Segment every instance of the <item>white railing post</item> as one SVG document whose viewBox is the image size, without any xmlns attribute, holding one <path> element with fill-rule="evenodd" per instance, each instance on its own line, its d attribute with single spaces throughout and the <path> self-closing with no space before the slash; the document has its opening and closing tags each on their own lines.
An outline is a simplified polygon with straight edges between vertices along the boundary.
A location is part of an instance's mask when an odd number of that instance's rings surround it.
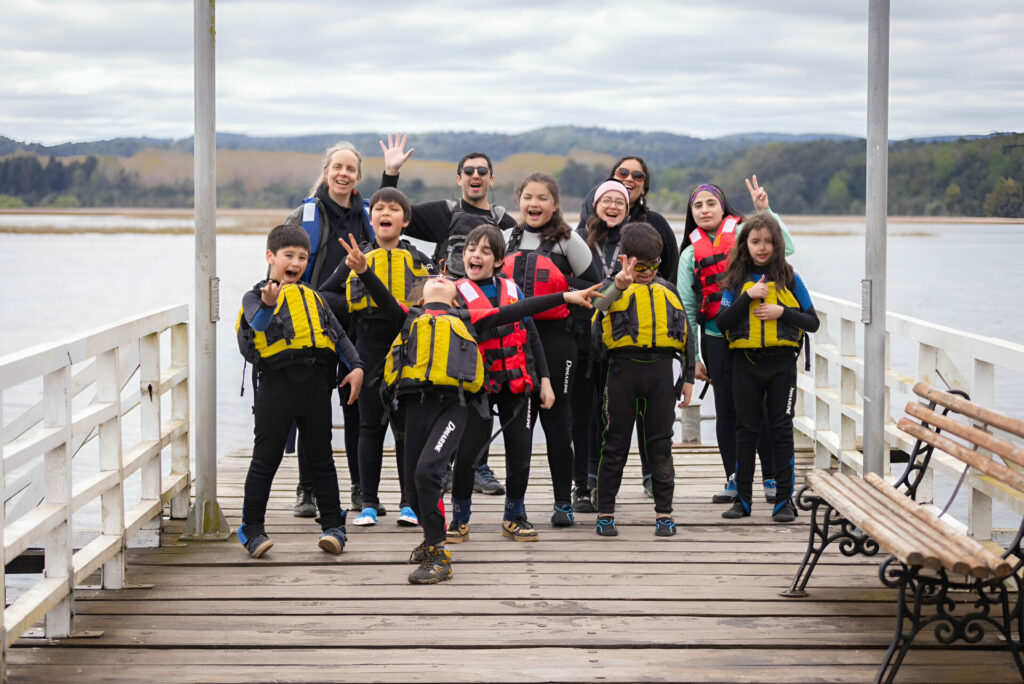
<svg viewBox="0 0 1024 684">
<path fill-rule="evenodd" d="M 938 363 L 938 348 L 927 344 L 918 343 L 916 379 L 934 387 L 942 387 L 941 379 L 935 374 Z M 924 471 L 917 489 L 917 501 L 923 503 L 930 503 L 934 501 L 934 468 L 929 468 Z"/>
<path fill-rule="evenodd" d="M 839 389 L 840 401 L 840 453 L 856 451 L 857 447 L 857 423 L 845 408 L 856 405 L 857 385 L 857 379 L 856 372 L 845 363 L 840 363 L 840 385 Z M 856 323 L 840 315 L 839 352 L 841 361 L 848 361 L 857 357 L 856 344 Z M 839 461 L 839 470 L 847 472 L 855 470 L 840 456 Z"/>
<path fill-rule="evenodd" d="M 992 501 L 991 497 L 975 488 L 970 486 L 968 504 L 968 534 L 978 540 L 991 540 L 993 528 L 992 519 Z M 981 405 L 990 407 L 994 405 L 994 365 L 975 359 L 973 366 L 971 400 Z"/>
<path fill-rule="evenodd" d="M 161 399 L 160 338 L 159 333 L 152 333 L 140 338 L 140 389 L 141 439 L 145 442 L 160 442 L 162 430 L 161 423 Z M 161 454 L 159 450 L 147 460 L 141 466 L 141 500 L 161 502 Z M 132 546 L 155 547 L 160 545 L 160 535 L 162 524 L 162 515 L 158 514 L 155 518 L 147 522 L 143 526 L 130 542 Z"/>
<path fill-rule="evenodd" d="M 120 401 L 121 394 L 119 349 L 116 347 L 98 356 L 96 362 L 96 401 L 102 403 L 113 403 L 119 407 L 112 417 L 98 425 L 99 471 L 104 472 L 118 472 L 116 484 L 101 494 L 101 534 L 122 537 L 125 527 L 123 473 L 123 456 Z M 102 586 L 106 589 L 123 589 L 125 578 L 125 565 L 124 542 L 122 538 L 121 551 L 103 565 Z"/>
<path fill-rule="evenodd" d="M 71 500 L 72 486 L 71 455 L 71 381 L 70 365 L 65 365 L 43 376 L 43 388 L 44 428 L 59 428 L 64 432 L 60 445 L 45 452 L 43 463 L 45 487 L 44 503 L 63 507 L 63 521 L 45 536 L 44 577 L 48 579 L 62 579 L 68 582 L 68 594 L 52 609 L 45 615 L 45 635 L 50 638 L 64 638 L 70 636 L 72 627 L 72 611 L 74 580 L 73 575 L 72 522 Z"/>
<path fill-rule="evenodd" d="M 831 415 L 829 402 L 822 395 L 820 390 L 829 388 L 829 365 L 828 358 L 817 350 L 817 344 L 811 344 L 814 350 L 815 396 L 815 421 L 814 464 L 815 468 L 826 470 L 831 468 L 831 452 L 823 442 L 817 438 L 817 433 L 831 431 Z M 820 326 L 820 343 L 830 344 L 829 322 L 830 316 L 825 313 L 819 312 Z"/>
<path fill-rule="evenodd" d="M 171 327 L 171 366 L 176 367 L 188 367 L 189 357 L 188 335 L 189 337 L 188 324 L 183 323 Z M 189 452 L 190 430 L 174 439 L 171 446 L 171 475 L 190 473 Z M 189 379 L 174 386 L 171 391 L 171 408 L 172 420 L 183 420 L 187 426 L 190 419 L 189 412 L 189 389 L 191 385 L 191 375 Z M 170 518 L 181 519 L 187 518 L 190 500 L 190 487 L 188 487 L 173 497 L 170 503 Z"/>
<path fill-rule="evenodd" d="M 0 500 L 0 605 L 6 606 L 6 581 L 5 568 L 7 560 L 5 550 L 5 532 L 6 522 L 4 501 Z M 7 684 L 7 633 L 8 627 L 4 610 L 0 610 L 0 684 Z M 3 391 L 0 387 L 0 491 L 5 486 L 6 480 L 4 458 L 5 446 L 7 442 L 5 432 L 3 416 Z"/>
</svg>

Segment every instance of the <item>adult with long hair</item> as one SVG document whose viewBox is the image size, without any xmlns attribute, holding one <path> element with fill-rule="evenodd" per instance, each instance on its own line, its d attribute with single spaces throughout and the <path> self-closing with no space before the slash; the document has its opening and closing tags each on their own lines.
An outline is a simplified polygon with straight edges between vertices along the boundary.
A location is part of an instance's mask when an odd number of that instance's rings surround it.
<svg viewBox="0 0 1024 684">
<path fill-rule="evenodd" d="M 704 183 L 693 189 L 688 202 L 677 277 L 678 289 L 687 313 L 692 331 L 700 327 L 701 335 L 696 355 L 695 378 L 712 384 L 716 416 L 716 435 L 726 477 L 725 489 L 712 497 L 714 503 L 731 503 L 736 499 L 736 412 L 732 389 L 731 362 L 728 344 L 716 324 L 722 293 L 721 284 L 743 215 L 730 204 L 719 185 Z M 763 435 L 758 445 L 765 498 L 773 504 L 776 494 L 775 466 L 769 429 L 765 423 Z M 753 175 L 746 184 L 756 211 L 770 212 L 768 194 Z M 794 252 L 792 239 L 779 218 L 773 214 L 780 227 L 786 257 Z"/>
</svg>

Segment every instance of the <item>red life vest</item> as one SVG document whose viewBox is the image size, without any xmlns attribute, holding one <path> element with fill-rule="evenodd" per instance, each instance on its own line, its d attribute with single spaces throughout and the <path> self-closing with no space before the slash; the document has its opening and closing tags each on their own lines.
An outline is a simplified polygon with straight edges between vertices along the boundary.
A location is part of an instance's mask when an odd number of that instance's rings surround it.
<svg viewBox="0 0 1024 684">
<path fill-rule="evenodd" d="M 728 265 L 728 257 L 734 243 L 737 225 L 742 221 L 741 217 L 726 215 L 713 238 L 698 227 L 693 230 L 689 237 L 694 249 L 694 276 L 693 288 L 699 297 L 701 302 L 697 315 L 698 322 L 702 323 L 708 320 L 714 320 L 720 309 L 722 293 L 720 285 Z"/>
<path fill-rule="evenodd" d="M 502 271 L 505 276 L 514 280 L 520 286 L 526 298 L 542 295 L 565 292 L 570 289 L 566 277 L 549 255 L 550 251 L 550 243 L 543 243 L 538 250 L 518 251 L 505 257 Z M 536 320 L 561 320 L 567 318 L 570 312 L 567 304 L 563 303 L 556 307 L 534 315 Z"/>
<path fill-rule="evenodd" d="M 497 327 L 479 335 L 478 347 L 483 358 L 485 374 L 484 389 L 490 393 L 497 393 L 504 385 L 511 393 L 520 394 L 534 392 L 534 382 L 530 374 L 527 353 L 527 332 L 520 319 L 513 323 Z M 477 283 L 467 279 L 460 279 L 456 285 L 472 316 L 475 311 L 494 312 L 494 307 Z M 519 294 L 515 281 L 499 277 L 495 280 L 499 293 L 498 307 L 519 301 Z"/>
</svg>

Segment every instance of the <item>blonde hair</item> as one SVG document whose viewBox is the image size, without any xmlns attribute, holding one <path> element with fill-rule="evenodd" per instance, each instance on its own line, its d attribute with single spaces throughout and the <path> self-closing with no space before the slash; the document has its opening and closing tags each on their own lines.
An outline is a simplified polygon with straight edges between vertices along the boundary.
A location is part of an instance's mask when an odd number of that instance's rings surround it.
<svg viewBox="0 0 1024 684">
<path fill-rule="evenodd" d="M 351 142 L 344 141 L 340 141 L 326 150 L 323 159 L 321 173 L 310 188 L 309 195 L 314 196 L 317 192 L 320 186 L 325 180 L 325 175 L 331 161 L 332 156 L 337 152 L 342 151 L 349 151 L 353 153 L 357 159 L 357 180 L 362 179 L 362 156 Z"/>
</svg>

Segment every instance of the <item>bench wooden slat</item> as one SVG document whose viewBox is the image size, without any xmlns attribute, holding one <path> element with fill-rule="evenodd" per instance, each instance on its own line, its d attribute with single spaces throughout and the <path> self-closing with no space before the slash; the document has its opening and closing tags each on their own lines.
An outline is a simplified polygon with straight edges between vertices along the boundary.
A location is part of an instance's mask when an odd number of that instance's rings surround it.
<svg viewBox="0 0 1024 684">
<path fill-rule="evenodd" d="M 1015 435 L 1024 438 L 1024 421 L 1006 416 L 990 409 L 980 406 L 961 397 L 935 389 L 924 383 L 918 381 L 913 390 L 918 396 L 953 410 L 960 414 Z"/>
<path fill-rule="evenodd" d="M 903 562 L 909 566 L 925 566 L 925 556 L 918 550 L 913 548 L 905 541 L 874 521 L 862 507 L 855 503 L 824 473 L 815 470 L 807 473 L 806 478 L 814 491 L 818 493 L 840 510 L 840 512 L 858 527 L 896 555 Z"/>
<path fill-rule="evenodd" d="M 912 539 L 923 548 L 934 549 L 944 568 L 960 574 L 972 576 L 982 580 L 992 575 L 986 564 L 968 554 L 944 535 L 925 525 L 915 516 L 907 516 L 906 511 L 886 497 L 867 482 L 859 477 L 853 478 L 838 472 L 835 477 L 842 479 L 861 492 L 861 496 L 872 499 L 887 512 L 886 522 L 898 524 L 905 533 L 912 535 Z"/>
<path fill-rule="evenodd" d="M 907 413 L 927 423 L 975 444 L 1019 466 L 1024 467 L 1024 450 L 1006 442 L 982 430 L 942 415 L 916 402 L 908 402 L 906 409 Z"/>
<path fill-rule="evenodd" d="M 1006 466 L 963 446 L 944 436 L 936 433 L 905 417 L 899 420 L 898 427 L 905 432 L 955 457 L 979 471 L 996 479 L 1016 489 L 1024 495 L 1024 476 L 1012 470 Z"/>
<path fill-rule="evenodd" d="M 1011 574 L 1012 568 L 1007 560 L 995 554 L 971 538 L 956 532 L 929 511 L 896 489 L 877 474 L 868 472 L 865 477 L 866 481 L 874 487 L 877 491 L 933 529 L 944 536 L 967 552 L 985 563 L 995 576 L 999 578 L 1005 578 Z"/>
</svg>

